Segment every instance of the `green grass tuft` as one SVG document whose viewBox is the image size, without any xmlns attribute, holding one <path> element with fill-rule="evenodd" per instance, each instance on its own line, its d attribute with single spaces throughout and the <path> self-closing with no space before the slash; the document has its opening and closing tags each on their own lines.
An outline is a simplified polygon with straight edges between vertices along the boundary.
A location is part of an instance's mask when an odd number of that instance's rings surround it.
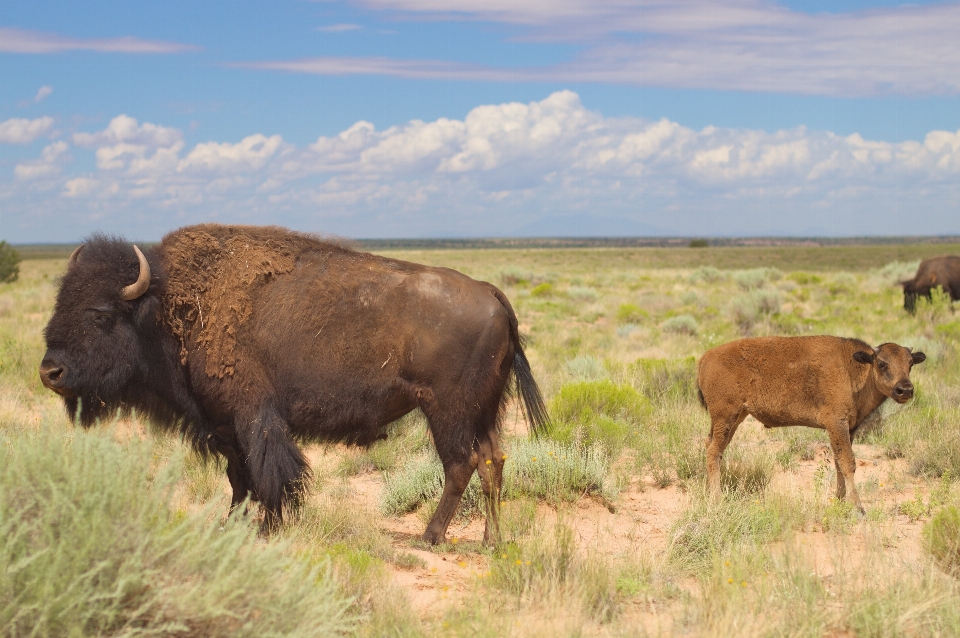
<svg viewBox="0 0 960 638">
<path fill-rule="evenodd" d="M 581 443 L 587 445 L 599 442 L 612 452 L 619 451 L 632 433 L 637 431 L 642 421 L 652 413 L 652 407 L 649 400 L 631 386 L 616 384 L 609 380 L 575 382 L 563 386 L 550 404 L 550 413 L 554 421 L 550 436 L 556 440 L 567 443 Z"/>
</svg>

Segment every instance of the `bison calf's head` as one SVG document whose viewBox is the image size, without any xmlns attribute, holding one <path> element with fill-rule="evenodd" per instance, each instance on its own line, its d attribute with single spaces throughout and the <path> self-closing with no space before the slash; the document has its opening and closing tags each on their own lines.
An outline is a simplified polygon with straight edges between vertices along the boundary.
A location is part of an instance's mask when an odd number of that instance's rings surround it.
<svg viewBox="0 0 960 638">
<path fill-rule="evenodd" d="M 910 371 L 913 365 L 923 362 L 926 358 L 925 354 L 921 352 L 914 353 L 908 348 L 892 343 L 884 343 L 870 352 L 860 351 L 855 353 L 853 357 L 856 362 L 873 367 L 871 373 L 878 389 L 885 395 L 902 404 L 910 400 L 914 393 L 914 387 L 909 378 Z"/>
<path fill-rule="evenodd" d="M 72 418 L 76 418 L 79 409 L 81 423 L 87 427 L 96 420 L 125 406 L 132 381 L 143 376 L 145 366 L 140 325 L 150 322 L 146 315 L 155 315 L 156 300 L 145 295 L 150 285 L 151 269 L 148 260 L 138 248 L 117 240 L 97 236 L 73 252 L 60 286 L 53 314 L 45 330 L 47 350 L 39 368 L 42 383 L 62 397 Z"/>
</svg>

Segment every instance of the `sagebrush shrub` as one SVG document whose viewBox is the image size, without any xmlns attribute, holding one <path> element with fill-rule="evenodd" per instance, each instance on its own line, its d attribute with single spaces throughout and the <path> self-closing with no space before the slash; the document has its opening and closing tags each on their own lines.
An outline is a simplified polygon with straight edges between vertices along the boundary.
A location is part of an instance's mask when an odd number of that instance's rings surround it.
<svg viewBox="0 0 960 638">
<path fill-rule="evenodd" d="M 939 566 L 949 573 L 960 576 L 960 507 L 951 505 L 941 509 L 924 527 L 923 531 L 924 545 L 926 550 L 936 561 Z"/>
<path fill-rule="evenodd" d="M 595 357 L 590 355 L 580 355 L 569 361 L 565 364 L 566 370 L 570 376 L 578 380 L 587 381 L 596 380 L 607 376 L 603 362 Z"/>
<path fill-rule="evenodd" d="M 241 516 L 212 521 L 210 506 L 192 514 L 172 508 L 171 501 L 181 471 L 177 463 L 156 467 L 152 445 L 134 440 L 120 445 L 110 432 L 75 432 L 53 428 L 13 434 L 0 430 L 0 581 L 0 636 L 67 636 L 94 635 L 313 636 L 343 635 L 355 627 L 349 600 L 341 591 L 325 561 L 310 565 L 291 556 L 283 543 L 258 543 L 256 527 Z"/>
<path fill-rule="evenodd" d="M 593 288 L 581 286 L 570 286 L 567 291 L 568 296 L 576 301 L 589 302 L 595 301 L 599 298 L 599 294 L 597 290 Z"/>
<path fill-rule="evenodd" d="M 705 282 L 710 283 L 716 282 L 726 278 L 726 274 L 715 267 L 709 266 L 701 266 L 691 274 L 689 280 L 693 283 Z"/>
<path fill-rule="evenodd" d="M 695 336 L 697 334 L 699 327 L 695 318 L 689 314 L 685 314 L 669 318 L 661 325 L 662 329 L 666 332 Z"/>
</svg>

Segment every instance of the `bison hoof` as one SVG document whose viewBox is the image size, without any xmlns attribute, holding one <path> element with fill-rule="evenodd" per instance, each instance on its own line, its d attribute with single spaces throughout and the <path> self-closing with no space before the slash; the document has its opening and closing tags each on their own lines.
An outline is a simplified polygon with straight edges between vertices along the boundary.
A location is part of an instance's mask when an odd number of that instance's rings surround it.
<svg viewBox="0 0 960 638">
<path fill-rule="evenodd" d="M 423 534 L 421 538 L 424 542 L 433 545 L 437 545 L 443 543 L 445 540 L 445 534 L 435 532 L 428 529 Z"/>
</svg>

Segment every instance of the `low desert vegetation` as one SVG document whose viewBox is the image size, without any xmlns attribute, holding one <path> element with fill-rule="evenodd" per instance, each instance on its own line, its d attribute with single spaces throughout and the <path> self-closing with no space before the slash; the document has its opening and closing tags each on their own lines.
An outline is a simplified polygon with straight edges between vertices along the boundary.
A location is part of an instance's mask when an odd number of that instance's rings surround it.
<svg viewBox="0 0 960 638">
<path fill-rule="evenodd" d="M 256 505 L 227 514 L 230 492 L 221 463 L 199 457 L 176 439 L 155 433 L 135 415 L 85 431 L 68 423 L 58 399 L 37 381 L 43 333 L 65 258 L 21 261 L 19 280 L 0 284 L 0 616 L 0 636 L 266 635 L 459 636 L 539 635 L 960 636 L 960 312 L 937 291 L 908 315 L 897 282 L 912 275 L 920 258 L 960 250 L 960 246 L 880 245 L 847 247 L 397 251 L 390 256 L 454 268 L 502 287 L 517 311 L 535 375 L 550 408 L 552 427 L 537 439 L 529 436 L 516 403 L 505 405 L 503 447 L 506 454 L 499 544 L 483 546 L 484 504 L 476 476 L 442 545 L 426 546 L 418 538 L 438 501 L 443 474 L 422 415 L 416 412 L 391 425 L 384 438 L 367 449 L 317 445 L 306 448 L 313 471 L 307 502 L 283 529 L 269 537 L 258 537 Z M 745 421 L 725 455 L 720 498 L 707 494 L 703 451 L 710 420 L 696 399 L 696 359 L 707 349 L 743 336 L 830 334 L 907 345 L 928 355 L 912 374 L 917 394 L 908 405 L 884 404 L 855 440 L 858 485 L 867 514 L 834 499 L 835 470 L 825 434 L 805 427 L 765 431 L 754 420 Z"/>
</svg>

